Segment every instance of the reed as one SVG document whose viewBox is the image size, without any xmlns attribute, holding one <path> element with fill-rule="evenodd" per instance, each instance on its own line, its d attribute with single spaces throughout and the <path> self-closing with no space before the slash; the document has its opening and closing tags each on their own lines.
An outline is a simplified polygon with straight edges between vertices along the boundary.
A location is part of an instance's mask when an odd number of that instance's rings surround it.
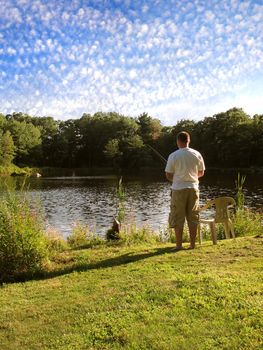
<svg viewBox="0 0 263 350">
<path fill-rule="evenodd" d="M 245 200 L 245 196 L 243 191 L 243 187 L 246 179 L 246 176 L 244 175 L 240 175 L 240 173 L 238 173 L 237 180 L 235 180 L 236 192 L 237 190 L 236 197 L 236 203 L 237 209 L 242 209 L 244 208 Z"/>
<path fill-rule="evenodd" d="M 122 177 L 121 177 L 118 183 L 117 189 L 116 189 L 117 207 L 117 211 L 116 215 L 119 222 L 121 223 L 124 221 L 125 217 L 125 203 L 126 195 L 125 190 L 123 186 L 122 179 Z"/>
</svg>

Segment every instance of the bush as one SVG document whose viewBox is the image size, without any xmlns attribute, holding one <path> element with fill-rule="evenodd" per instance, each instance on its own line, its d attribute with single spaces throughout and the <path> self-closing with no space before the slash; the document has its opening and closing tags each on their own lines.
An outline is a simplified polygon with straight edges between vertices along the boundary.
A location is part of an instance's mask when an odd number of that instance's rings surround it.
<svg viewBox="0 0 263 350">
<path fill-rule="evenodd" d="M 259 235 L 263 233 L 262 216 L 258 213 L 252 212 L 252 211 L 246 208 L 242 209 L 238 209 L 235 216 L 233 220 L 234 228 L 235 235 L 238 237 L 239 236 Z"/>
<path fill-rule="evenodd" d="M 43 216 L 39 209 L 32 210 L 26 193 L 22 193 L 17 194 L 13 192 L 7 192 L 1 200 L 0 205 L 0 272 L 2 280 L 15 280 L 25 276 L 34 274 L 41 269 L 48 256 L 47 240 L 45 236 Z"/>
<path fill-rule="evenodd" d="M 97 234 L 91 231 L 90 230 L 88 226 L 80 223 L 77 223 L 73 228 L 71 234 L 67 237 L 67 241 L 71 248 L 91 248 L 100 244 L 104 243 L 104 240 L 97 235 Z"/>
</svg>

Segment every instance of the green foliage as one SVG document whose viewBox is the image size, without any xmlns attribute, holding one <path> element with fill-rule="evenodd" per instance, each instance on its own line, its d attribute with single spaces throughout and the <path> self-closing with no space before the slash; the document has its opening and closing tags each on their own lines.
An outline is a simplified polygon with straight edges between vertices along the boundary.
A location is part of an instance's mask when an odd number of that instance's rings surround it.
<svg viewBox="0 0 263 350">
<path fill-rule="evenodd" d="M 161 235 L 155 232 L 151 227 L 147 226 L 138 227 L 137 228 L 136 223 L 133 223 L 129 224 L 123 225 L 120 233 L 120 241 L 121 245 L 123 243 L 128 245 L 137 244 L 141 244 L 148 243 L 152 244 L 157 242 L 161 242 Z"/>
<path fill-rule="evenodd" d="M 118 183 L 118 186 L 116 191 L 117 203 L 117 220 L 121 223 L 124 221 L 125 217 L 125 203 L 126 195 L 122 182 L 122 177 L 121 177 Z"/>
<path fill-rule="evenodd" d="M 117 139 L 113 139 L 109 140 L 105 147 L 105 148 L 104 152 L 107 157 L 112 158 L 116 158 L 116 157 L 121 155 L 121 153 L 119 149 L 119 140 Z"/>
<path fill-rule="evenodd" d="M 262 235 L 263 233 L 263 223 L 261 215 L 246 208 L 242 208 L 244 209 L 237 209 L 236 213 L 233 220 L 235 234 L 237 237 L 242 236 Z"/>
<path fill-rule="evenodd" d="M 12 162 L 15 156 L 15 152 L 16 148 L 14 144 L 12 136 L 10 132 L 8 131 L 7 131 L 2 135 L 0 135 L 0 165 L 6 167 L 4 166 L 9 166 Z"/>
<path fill-rule="evenodd" d="M 237 209 L 243 209 L 244 207 L 245 200 L 245 196 L 243 192 L 243 188 L 246 178 L 246 176 L 241 176 L 239 172 L 238 175 L 236 182 L 235 180 L 236 191 L 237 189 L 236 198 L 236 205 Z"/>
<path fill-rule="evenodd" d="M 15 113 L 6 116 L 0 115 L 0 133 L 10 132 L 16 149 L 14 160 L 15 164 L 29 164 L 38 166 L 61 167 L 110 167 L 128 169 L 132 170 L 147 166 L 163 166 L 151 149 L 144 147 L 150 145 L 166 158 L 176 147 L 176 141 L 175 137 L 178 132 L 184 130 L 191 133 L 191 147 L 196 148 L 203 154 L 207 167 L 240 167 L 263 166 L 262 154 L 263 150 L 263 115 L 248 116 L 241 108 L 232 108 L 226 111 L 207 117 L 197 122 L 193 120 L 183 119 L 179 121 L 173 126 L 162 126 L 161 122 L 145 113 L 133 118 L 113 112 L 106 113 L 98 112 L 93 115 L 84 113 L 80 119 L 72 119 L 65 121 L 56 121 L 51 117 L 32 117 L 23 113 Z"/>
<path fill-rule="evenodd" d="M 3 175 L 11 175 L 15 177 L 17 176 L 20 177 L 26 176 L 30 176 L 34 173 L 38 172 L 36 169 L 27 167 L 19 167 L 13 164 L 9 164 L 8 166 L 0 166 L 0 176 Z"/>
<path fill-rule="evenodd" d="M 146 144 L 150 143 L 151 144 L 160 137 L 162 127 L 161 124 L 160 120 L 151 118 L 147 113 L 143 113 L 138 117 L 137 122 L 138 126 L 139 124 L 139 134 L 141 137 L 144 143 Z"/>
<path fill-rule="evenodd" d="M 247 176 L 241 176 L 239 172 L 237 179 L 235 182 L 237 192 L 236 195 L 236 206 L 237 210 L 233 218 L 234 222 L 234 230 L 236 236 L 246 236 L 253 235 L 262 234 L 263 230 L 263 223 L 260 214 L 254 212 L 249 209 L 244 207 L 245 200 L 245 196 L 243 191 L 243 187 Z"/>
<path fill-rule="evenodd" d="M 124 224 L 125 216 L 125 202 L 126 196 L 124 188 L 122 182 L 122 176 L 119 180 L 116 190 L 115 194 L 116 208 L 116 215 L 113 220 L 113 226 L 109 229 L 107 230 L 106 234 L 106 238 L 108 241 L 115 240 L 119 240 L 120 238 L 120 227 Z"/>
<path fill-rule="evenodd" d="M 53 229 L 50 229 L 46 231 L 46 235 L 48 248 L 49 252 L 55 254 L 58 252 L 62 252 L 68 249 L 68 245 L 66 240 L 63 237 L 60 232 L 57 231 Z"/>
<path fill-rule="evenodd" d="M 100 245 L 104 243 L 104 240 L 98 235 L 90 230 L 90 228 L 86 225 L 80 223 L 76 223 L 76 224 L 72 229 L 71 234 L 67 237 L 67 241 L 70 247 L 76 249 L 91 248 L 95 246 Z"/>
<path fill-rule="evenodd" d="M 32 124 L 31 123 L 27 123 L 24 121 L 20 122 L 16 120 L 10 120 L 8 124 L 8 129 L 10 132 L 12 136 L 16 149 L 16 151 L 18 159 L 22 159 L 22 157 L 28 156 L 33 149 L 41 144 L 41 140 L 40 136 L 41 134 L 39 129 Z"/>
<path fill-rule="evenodd" d="M 1 200 L 0 205 L 0 273 L 3 280 L 10 280 L 20 278 L 24 276 L 32 275 L 40 271 L 48 256 L 48 252 L 47 243 L 44 231 L 44 224 L 41 212 L 36 205 L 34 210 L 31 205 L 31 200 L 27 197 L 26 193 L 17 193 L 7 192 Z"/>
</svg>

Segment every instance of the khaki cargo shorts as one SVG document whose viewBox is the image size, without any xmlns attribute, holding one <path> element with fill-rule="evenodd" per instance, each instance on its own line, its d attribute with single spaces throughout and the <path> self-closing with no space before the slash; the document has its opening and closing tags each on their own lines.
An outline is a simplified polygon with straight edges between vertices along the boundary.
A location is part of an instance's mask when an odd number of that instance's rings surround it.
<svg viewBox="0 0 263 350">
<path fill-rule="evenodd" d="M 198 224 L 199 218 L 199 211 L 198 213 L 199 205 L 199 190 L 192 188 L 187 188 L 180 190 L 172 190 L 171 195 L 171 201 L 169 219 L 169 224 L 170 228 L 183 228 L 186 217 L 188 224 Z"/>
</svg>

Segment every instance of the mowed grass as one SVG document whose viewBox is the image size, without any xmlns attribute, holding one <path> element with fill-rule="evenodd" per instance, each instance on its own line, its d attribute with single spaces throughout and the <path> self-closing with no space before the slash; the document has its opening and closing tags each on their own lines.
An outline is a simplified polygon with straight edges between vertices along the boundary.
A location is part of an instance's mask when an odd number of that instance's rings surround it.
<svg viewBox="0 0 263 350">
<path fill-rule="evenodd" d="M 262 320 L 262 294 L 263 238 L 259 236 L 220 241 L 217 246 L 212 246 L 210 242 L 206 242 L 195 250 L 173 251 L 174 245 L 170 244 L 145 245 L 130 247 L 99 247 L 87 250 L 72 251 L 61 253 L 48 268 L 49 272 L 41 279 L 11 284 L 5 284 L 0 289 L 0 349 L 43 349 L 151 349 L 194 350 L 222 349 L 233 350 L 250 349 L 262 349 L 263 343 Z"/>
</svg>

